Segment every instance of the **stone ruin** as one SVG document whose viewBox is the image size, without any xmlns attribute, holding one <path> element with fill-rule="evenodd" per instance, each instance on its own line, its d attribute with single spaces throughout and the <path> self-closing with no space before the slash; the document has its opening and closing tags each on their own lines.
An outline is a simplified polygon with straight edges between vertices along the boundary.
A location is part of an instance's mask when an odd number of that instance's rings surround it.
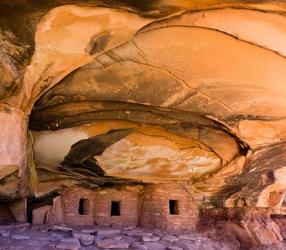
<svg viewBox="0 0 286 250">
<path fill-rule="evenodd" d="M 91 190 L 76 186 L 62 190 L 61 194 L 55 197 L 51 205 L 42 206 L 33 210 L 32 215 L 32 224 L 37 225 L 41 224 L 56 225 L 65 224 L 69 226 L 89 226 L 94 225 L 119 228 L 139 226 L 149 228 L 155 228 L 165 230 L 190 230 L 196 227 L 198 220 L 198 210 L 190 193 L 186 191 L 186 184 L 182 183 L 165 183 L 163 184 L 149 184 L 142 186 L 122 186 L 95 190 Z M 168 191 L 171 187 L 172 192 Z"/>
<path fill-rule="evenodd" d="M 150 0 L 146 1 L 90 0 L 0 0 L 0 249 L 121 249 L 250 249 L 286 249 L 286 87 L 286 4 L 284 0 Z"/>
</svg>

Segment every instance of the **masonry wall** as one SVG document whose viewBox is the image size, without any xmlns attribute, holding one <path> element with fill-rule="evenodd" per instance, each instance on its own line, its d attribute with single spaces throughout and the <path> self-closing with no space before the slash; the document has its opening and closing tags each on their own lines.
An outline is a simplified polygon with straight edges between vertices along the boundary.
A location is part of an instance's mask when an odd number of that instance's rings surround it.
<svg viewBox="0 0 286 250">
<path fill-rule="evenodd" d="M 61 193 L 61 197 L 56 197 L 53 203 L 53 208 L 48 212 L 46 223 L 53 224 L 64 223 L 71 226 L 80 226 L 95 225 L 117 227 L 122 227 L 131 226 L 135 227 L 139 225 L 144 227 L 155 228 L 166 230 L 178 230 L 191 229 L 196 226 L 198 218 L 198 211 L 190 192 L 187 191 L 187 185 L 183 182 L 160 183 L 162 184 L 146 184 L 143 186 L 118 186 L 110 188 L 105 188 L 94 190 L 90 190 L 77 186 L 64 188 Z M 112 207 L 112 202 L 120 204 L 120 215 L 115 215 L 111 213 Z M 170 214 L 170 200 L 175 201 L 177 205 L 176 214 Z M 80 202 L 81 198 L 88 202 L 83 205 L 85 205 L 84 214 L 80 211 Z"/>
<path fill-rule="evenodd" d="M 94 198 L 95 202 L 94 207 L 94 219 L 96 224 L 104 226 L 120 227 L 129 226 L 137 226 L 138 224 L 141 204 L 140 195 L 143 187 L 129 186 L 124 186 L 126 187 L 107 188 L 100 190 L 94 192 Z M 119 202 L 120 204 L 120 216 L 111 216 L 111 205 L 112 201 Z"/>
<path fill-rule="evenodd" d="M 197 223 L 198 219 L 198 211 L 195 205 L 190 193 L 186 191 L 186 187 L 184 183 L 166 183 L 162 184 L 149 184 L 144 187 L 143 203 L 141 211 L 140 226 L 151 228 L 157 228 L 165 230 L 180 230 L 191 229 L 195 227 Z M 170 215 L 169 202 L 171 200 L 178 201 L 178 214 Z"/>
<path fill-rule="evenodd" d="M 68 225 L 74 226 L 93 225 L 94 223 L 93 213 L 94 209 L 94 198 L 93 191 L 80 187 L 76 186 L 64 189 L 61 195 L 62 196 L 62 200 L 64 219 L 65 223 Z M 81 215 L 79 212 L 80 200 L 80 199 L 84 199 L 88 201 L 85 205 L 87 205 L 85 211 L 85 213 Z"/>
</svg>

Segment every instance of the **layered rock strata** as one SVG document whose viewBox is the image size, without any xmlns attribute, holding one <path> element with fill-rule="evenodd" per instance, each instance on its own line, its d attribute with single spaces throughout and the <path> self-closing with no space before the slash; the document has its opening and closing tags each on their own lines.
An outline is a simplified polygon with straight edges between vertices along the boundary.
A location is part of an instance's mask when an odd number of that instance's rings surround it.
<svg viewBox="0 0 286 250">
<path fill-rule="evenodd" d="M 226 207 L 233 209 L 271 208 L 272 214 L 285 214 L 285 208 L 285 120 L 286 94 L 284 85 L 286 73 L 286 43 L 285 22 L 286 4 L 282 1 L 163 1 L 99 1 L 59 0 L 35 2 L 13 0 L 0 2 L 0 199 L 7 206 L 2 209 L 8 220 L 27 221 L 27 215 L 39 200 L 53 199 L 55 192 L 77 185 L 83 186 L 90 190 L 111 185 L 168 183 L 187 182 L 187 189 L 199 209 L 216 209 Z M 254 216 L 254 221 L 240 217 L 239 227 L 248 232 L 246 237 L 252 245 L 273 243 L 282 239 L 267 214 L 263 220 Z M 50 210 L 49 217 L 51 221 L 60 221 L 62 216 L 55 218 Z M 238 232 L 237 223 L 229 227 Z M 267 235 L 263 241 L 259 235 Z M 266 231 L 261 231 L 265 224 Z"/>
</svg>

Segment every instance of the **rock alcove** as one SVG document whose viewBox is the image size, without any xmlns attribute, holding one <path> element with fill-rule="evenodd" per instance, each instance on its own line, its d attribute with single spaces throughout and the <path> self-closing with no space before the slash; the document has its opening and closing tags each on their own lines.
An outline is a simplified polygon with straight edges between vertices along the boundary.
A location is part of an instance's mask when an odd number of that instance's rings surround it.
<svg viewBox="0 0 286 250">
<path fill-rule="evenodd" d="M 12 1 L 0 2 L 0 201 L 0 222 L 4 224 L 29 222 L 33 224 L 83 226 L 97 225 L 118 227 L 139 226 L 164 230 L 197 230 L 204 232 L 216 231 L 214 238 L 219 237 L 220 227 L 229 229 L 233 242 L 230 248 L 274 244 L 283 244 L 286 183 L 285 153 L 286 61 L 286 4 L 282 1 L 217 1 L 213 0 L 203 1 L 78 1 Z"/>
</svg>

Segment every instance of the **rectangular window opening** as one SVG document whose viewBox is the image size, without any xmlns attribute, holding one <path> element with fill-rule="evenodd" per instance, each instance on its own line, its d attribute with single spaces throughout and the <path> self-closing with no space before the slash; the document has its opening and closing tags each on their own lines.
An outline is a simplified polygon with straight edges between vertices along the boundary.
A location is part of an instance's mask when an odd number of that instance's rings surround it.
<svg viewBox="0 0 286 250">
<path fill-rule="evenodd" d="M 88 213 L 89 202 L 88 199 L 81 198 L 79 201 L 79 205 L 78 212 L 80 215 L 87 215 Z"/>
<path fill-rule="evenodd" d="M 169 200 L 169 214 L 172 215 L 178 215 L 179 213 L 179 207 L 178 202 L 179 204 L 178 200 Z"/>
<path fill-rule="evenodd" d="M 120 201 L 112 201 L 111 204 L 111 216 L 120 216 L 121 214 L 121 210 Z"/>
</svg>

